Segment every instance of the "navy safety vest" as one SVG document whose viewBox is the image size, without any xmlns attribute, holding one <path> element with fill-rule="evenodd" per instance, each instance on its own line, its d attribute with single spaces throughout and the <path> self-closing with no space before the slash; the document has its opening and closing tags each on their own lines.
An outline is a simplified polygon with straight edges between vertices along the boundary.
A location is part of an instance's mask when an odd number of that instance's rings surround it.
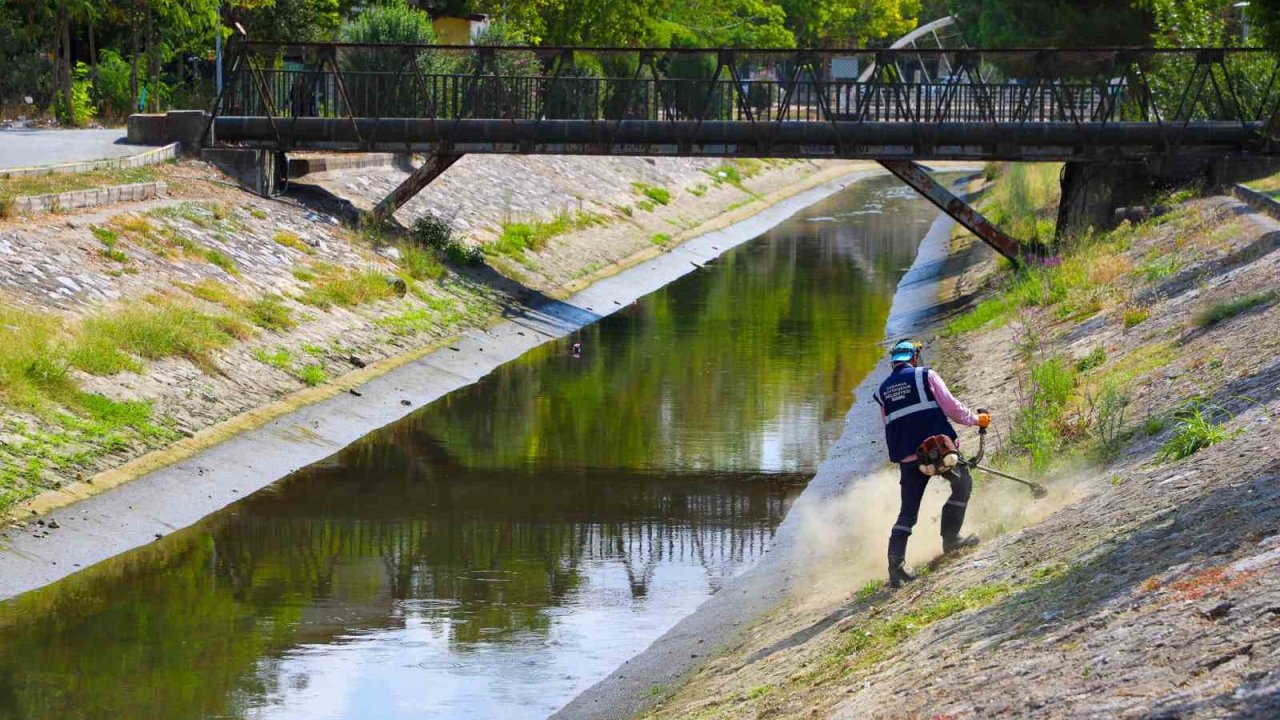
<svg viewBox="0 0 1280 720">
<path fill-rule="evenodd" d="M 929 369 L 924 367 L 916 368 L 904 362 L 888 376 L 874 395 L 876 401 L 884 408 L 886 424 L 886 441 L 891 461 L 898 462 L 915 453 L 921 442 L 934 435 L 945 435 L 953 439 L 957 439 L 957 434 L 938 404 L 929 385 L 928 378 Z"/>
</svg>

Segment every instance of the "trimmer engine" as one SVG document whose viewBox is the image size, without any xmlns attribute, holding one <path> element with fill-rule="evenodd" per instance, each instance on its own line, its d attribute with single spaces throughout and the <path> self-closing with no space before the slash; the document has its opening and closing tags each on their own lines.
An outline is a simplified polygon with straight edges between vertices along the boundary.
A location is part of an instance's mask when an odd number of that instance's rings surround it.
<svg viewBox="0 0 1280 720">
<path fill-rule="evenodd" d="M 924 440 L 917 449 L 917 454 L 920 470 L 924 475 L 929 476 L 944 474 L 962 462 L 962 458 L 957 447 L 952 439 L 945 435 L 935 435 Z"/>
</svg>

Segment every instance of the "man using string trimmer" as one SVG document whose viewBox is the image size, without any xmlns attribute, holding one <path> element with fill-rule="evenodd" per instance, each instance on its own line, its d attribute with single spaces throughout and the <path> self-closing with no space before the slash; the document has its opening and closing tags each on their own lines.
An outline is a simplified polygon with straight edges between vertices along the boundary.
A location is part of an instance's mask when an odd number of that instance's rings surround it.
<svg viewBox="0 0 1280 720">
<path fill-rule="evenodd" d="M 921 363 L 921 344 L 903 339 L 890 350 L 891 372 L 875 394 L 885 426 L 887 448 L 891 460 L 900 465 L 901 509 L 890 535 L 888 547 L 889 585 L 894 589 L 915 578 L 904 568 L 907 543 L 916 522 L 924 492 L 931 474 L 943 475 L 951 484 L 951 494 L 941 511 L 941 527 L 944 554 L 979 544 L 975 535 L 961 537 L 960 533 L 972 487 L 972 481 L 968 467 L 960 458 L 955 445 L 957 434 L 948 419 L 962 425 L 986 428 L 991 420 L 983 409 L 973 412 L 954 397 L 940 377 Z M 927 441 L 933 444 L 924 449 L 932 456 L 952 460 L 951 464 L 928 475 L 922 470 L 921 445 Z M 924 464 L 925 469 L 936 469 L 930 464 Z"/>
</svg>

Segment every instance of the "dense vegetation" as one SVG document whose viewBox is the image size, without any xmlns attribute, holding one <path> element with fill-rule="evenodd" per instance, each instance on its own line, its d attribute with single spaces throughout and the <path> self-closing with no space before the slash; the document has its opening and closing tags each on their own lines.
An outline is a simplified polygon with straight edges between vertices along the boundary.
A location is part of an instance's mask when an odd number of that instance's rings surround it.
<svg viewBox="0 0 1280 720">
<path fill-rule="evenodd" d="M 96 116 L 115 121 L 134 111 L 207 106 L 212 98 L 215 35 L 228 39 L 238 22 L 252 38 L 268 40 L 435 40 L 422 6 L 448 14 L 484 13 L 493 21 L 482 42 L 523 44 L 670 47 L 718 46 L 787 48 L 800 46 L 859 47 L 882 45 L 926 21 L 952 13 L 961 19 L 968 42 L 975 46 L 1219 45 L 1244 43 L 1246 15 L 1252 44 L 1280 39 L 1280 11 L 1271 3 L 1256 2 L 1242 10 L 1230 0 L 1085 0 L 1068 4 L 1055 0 L 636 0 L 624 3 L 601 0 L 413 0 L 376 0 L 372 3 L 349 0 L 135 0 L 100 4 L 85 0 L 8 0 L 0 6 L 0 115 L 53 113 L 65 124 L 84 125 Z"/>
</svg>

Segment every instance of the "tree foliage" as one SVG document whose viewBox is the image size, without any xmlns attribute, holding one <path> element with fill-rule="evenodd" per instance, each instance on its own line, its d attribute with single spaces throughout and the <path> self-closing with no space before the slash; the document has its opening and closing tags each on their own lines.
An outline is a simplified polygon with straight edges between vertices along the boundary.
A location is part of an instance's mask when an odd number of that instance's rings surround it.
<svg viewBox="0 0 1280 720">
<path fill-rule="evenodd" d="M 950 0 L 951 13 L 959 19 L 970 44 L 977 47 L 1101 47 L 1138 46 L 1150 44 L 1154 21 L 1149 10 L 1135 6 L 1131 0 L 1074 0 L 1068 3 L 1057 0 Z"/>
</svg>

